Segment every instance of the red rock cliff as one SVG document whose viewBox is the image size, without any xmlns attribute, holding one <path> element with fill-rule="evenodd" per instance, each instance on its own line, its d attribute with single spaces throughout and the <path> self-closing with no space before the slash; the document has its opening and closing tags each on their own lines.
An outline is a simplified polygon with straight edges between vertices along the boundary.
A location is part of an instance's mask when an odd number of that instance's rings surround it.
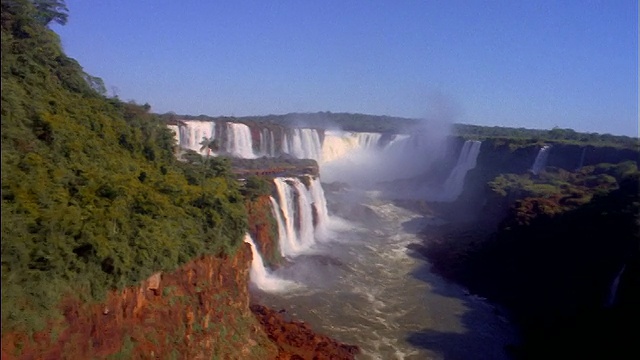
<svg viewBox="0 0 640 360">
<path fill-rule="evenodd" d="M 114 356 L 125 359 L 196 359 L 225 358 L 262 359 L 275 358 L 278 354 L 277 348 L 268 340 L 261 326 L 249 310 L 248 277 L 251 254 L 248 245 L 244 244 L 235 256 L 230 258 L 217 258 L 209 255 L 197 258 L 171 273 L 156 273 L 137 287 L 131 287 L 121 291 L 111 292 L 103 303 L 89 305 L 69 296 L 61 305 L 62 319 L 45 330 L 35 334 L 32 341 L 24 334 L 11 333 L 2 335 L 2 359 L 80 359 L 103 358 Z"/>
<path fill-rule="evenodd" d="M 225 258 L 202 256 L 169 273 L 156 273 L 139 286 L 109 293 L 106 300 L 99 304 L 84 304 L 76 297 L 67 297 L 60 307 L 62 318 L 31 337 L 23 333 L 2 333 L 2 359 L 212 359 L 352 359 L 358 351 L 357 347 L 340 344 L 326 336 L 316 334 L 304 323 L 296 321 L 288 322 L 272 310 L 255 304 L 250 310 L 248 288 L 251 251 L 248 244 L 243 244 L 234 257 Z"/>
<path fill-rule="evenodd" d="M 254 240 L 265 262 L 270 266 L 278 266 L 282 259 L 281 258 L 278 242 L 278 232 L 277 225 L 273 216 L 271 202 L 268 196 L 261 196 L 253 201 L 246 201 L 245 205 L 248 214 L 249 232 Z"/>
</svg>

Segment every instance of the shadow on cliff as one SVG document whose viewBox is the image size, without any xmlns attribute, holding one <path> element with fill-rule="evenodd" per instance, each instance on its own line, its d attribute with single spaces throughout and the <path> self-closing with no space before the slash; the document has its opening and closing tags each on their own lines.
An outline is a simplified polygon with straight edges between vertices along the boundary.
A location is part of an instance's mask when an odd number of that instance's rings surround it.
<svg viewBox="0 0 640 360">
<path fill-rule="evenodd" d="M 640 257 L 638 237 L 637 207 L 638 181 L 632 180 L 621 183 L 620 189 L 596 198 L 583 207 L 549 218 L 539 218 L 527 225 L 514 226 L 508 231 L 501 231 L 489 239 L 477 229 L 467 229 L 459 224 L 453 224 L 444 229 L 430 231 L 424 245 L 414 244 L 409 247 L 411 256 L 425 259 L 425 264 L 412 275 L 434 286 L 435 291 L 443 290 L 433 279 L 425 254 L 438 273 L 465 284 L 474 292 L 480 293 L 509 308 L 511 317 L 520 330 L 522 343 L 516 348 L 510 346 L 512 358 L 523 359 L 556 358 L 638 358 L 637 342 L 633 337 L 637 330 L 640 319 L 640 310 L 637 306 L 640 300 Z M 426 330 L 412 334 L 406 339 L 412 344 L 436 351 L 451 359 L 458 359 L 466 346 L 473 346 L 478 329 L 474 311 L 470 310 L 461 315 L 461 322 L 469 331 L 464 334 L 447 334 Z M 478 358 L 485 358 L 485 352 L 478 346 Z M 475 303 L 472 295 L 465 302 L 465 306 Z"/>
</svg>

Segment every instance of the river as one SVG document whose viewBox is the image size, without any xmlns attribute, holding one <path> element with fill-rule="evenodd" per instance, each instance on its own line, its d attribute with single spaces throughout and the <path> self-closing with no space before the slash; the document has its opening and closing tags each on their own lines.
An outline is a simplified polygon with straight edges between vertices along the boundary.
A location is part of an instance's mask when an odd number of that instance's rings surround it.
<svg viewBox="0 0 640 360">
<path fill-rule="evenodd" d="M 317 331 L 331 336 L 343 342 L 360 346 L 363 352 L 357 359 L 509 359 L 504 346 L 516 343 L 515 328 L 483 299 L 470 295 L 462 287 L 448 282 L 431 272 L 428 260 L 410 249 L 409 244 L 422 243 L 417 231 L 439 221 L 395 205 L 376 192 L 342 190 L 338 192 L 326 192 L 329 208 L 339 208 L 343 203 L 358 204 L 367 216 L 343 213 L 348 221 L 333 214 L 326 239 L 317 241 L 309 253 L 292 258 L 291 264 L 275 271 L 276 276 L 296 282 L 300 285 L 280 293 L 253 292 L 259 302 L 277 309 L 283 309 L 286 316 L 307 322 Z"/>
</svg>

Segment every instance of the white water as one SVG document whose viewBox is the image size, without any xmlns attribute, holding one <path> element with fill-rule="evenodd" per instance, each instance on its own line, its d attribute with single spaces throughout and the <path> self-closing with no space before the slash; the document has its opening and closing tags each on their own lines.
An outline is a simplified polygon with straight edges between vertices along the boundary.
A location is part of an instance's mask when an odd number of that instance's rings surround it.
<svg viewBox="0 0 640 360">
<path fill-rule="evenodd" d="M 284 256 L 292 256 L 299 253 L 302 249 L 302 248 L 295 230 L 294 219 L 295 214 L 293 201 L 294 195 L 293 193 L 294 189 L 286 183 L 287 178 L 275 178 L 274 181 L 278 195 L 278 206 L 274 209 L 279 209 L 282 213 L 284 228 L 286 236 L 284 237 L 280 237 L 279 242 L 281 253 Z"/>
<path fill-rule="evenodd" d="M 380 198 L 373 192 L 328 193 L 331 202 L 343 202 L 345 198 L 362 203 L 380 218 L 374 226 L 354 225 L 334 232 L 330 240 L 315 243 L 313 255 L 300 254 L 289 266 L 278 269 L 275 273 L 282 278 L 291 280 L 304 286 L 293 290 L 277 294 L 255 294 L 261 302 L 278 309 L 285 309 L 287 315 L 308 321 L 316 331 L 331 334 L 341 341 L 360 346 L 364 352 L 357 359 L 418 359 L 507 359 L 504 349 L 505 344 L 514 341 L 510 325 L 494 313 L 494 308 L 481 299 L 466 295 L 465 290 L 440 278 L 429 270 L 429 265 L 426 259 L 412 252 L 407 245 L 423 241 L 416 232 L 423 227 L 436 223 L 436 219 L 424 217 L 411 211 L 394 205 Z"/>
<path fill-rule="evenodd" d="M 250 281 L 262 290 L 271 292 L 282 291 L 288 289 L 295 284 L 292 282 L 278 278 L 269 272 L 264 265 L 263 259 L 249 233 L 245 234 L 244 242 L 250 244 L 252 252 L 252 262 L 250 272 Z"/>
<path fill-rule="evenodd" d="M 273 133 L 269 128 L 263 128 L 260 133 L 260 142 L 259 146 L 260 150 L 259 155 L 269 157 L 275 157 L 275 141 Z"/>
<path fill-rule="evenodd" d="M 304 129 L 294 128 L 296 129 L 291 129 L 283 136 L 282 152 L 289 154 L 298 159 L 313 159 L 317 161 L 321 161 L 321 155 L 322 147 L 317 129 Z"/>
<path fill-rule="evenodd" d="M 305 185 L 300 180 L 296 179 L 293 182 L 293 186 L 298 196 L 298 213 L 299 229 L 298 238 L 304 249 L 305 248 L 309 248 L 313 245 L 315 241 L 313 219 L 313 212 L 311 195 Z"/>
<path fill-rule="evenodd" d="M 329 219 L 329 216 L 327 207 L 327 203 L 323 189 L 319 179 L 317 178 L 311 178 L 309 190 L 311 195 L 312 201 L 317 214 L 317 222 L 315 226 L 315 231 L 316 235 L 321 236 L 326 236 L 326 232 Z"/>
<path fill-rule="evenodd" d="M 545 168 L 547 160 L 551 146 L 547 145 L 544 145 L 539 151 L 536 157 L 532 166 L 531 171 L 534 175 L 537 175 Z"/>
<path fill-rule="evenodd" d="M 445 182 L 442 191 L 437 194 L 432 196 L 432 201 L 449 202 L 455 201 L 463 191 L 465 177 L 468 171 L 476 167 L 477 162 L 477 158 L 479 154 L 481 145 L 481 141 L 475 141 L 467 140 L 464 144 L 455 167 L 452 170 Z"/>
<path fill-rule="evenodd" d="M 280 207 L 278 203 L 274 198 L 270 196 L 271 207 L 278 227 L 278 238 L 280 251 L 282 256 L 286 256 L 285 247 L 290 247 L 290 241 L 287 229 L 284 220 L 283 220 Z"/>
<path fill-rule="evenodd" d="M 326 201 L 322 187 L 319 180 L 309 177 L 310 185 L 308 189 L 299 178 L 275 178 L 274 182 L 278 196 L 277 200 L 273 199 L 272 204 L 278 225 L 280 251 L 282 255 L 288 257 L 296 256 L 310 249 L 316 242 L 316 238 L 326 235 L 326 228 L 329 218 Z M 316 224 L 314 224 L 314 209 L 316 216 Z"/>
<path fill-rule="evenodd" d="M 376 149 L 381 136 L 380 133 L 349 132 L 331 131 L 326 131 L 323 144 L 322 145 L 322 162 L 329 162 L 340 159 L 350 154 L 354 151 Z"/>
<path fill-rule="evenodd" d="M 227 153 L 240 158 L 244 158 L 248 159 L 256 157 L 253 151 L 252 141 L 250 129 L 247 125 L 239 123 L 234 123 L 228 122 L 226 125 L 227 140 L 225 148 Z"/>
<path fill-rule="evenodd" d="M 444 156 L 444 152 L 446 148 L 446 138 L 443 134 L 425 132 L 412 135 L 396 135 L 394 139 L 384 146 L 378 145 L 382 134 L 370 133 L 347 133 L 331 131 L 325 133 L 325 142 L 323 146 L 323 161 L 319 163 L 324 182 L 344 182 L 360 188 L 371 188 L 375 183 L 411 178 L 423 175 L 428 171 L 434 161 Z"/>
<path fill-rule="evenodd" d="M 179 126 L 178 133 L 178 143 L 181 148 L 193 150 L 204 155 L 208 152 L 206 150 L 200 151 L 202 147 L 202 143 L 204 140 L 215 139 L 215 133 L 216 123 L 212 121 L 182 120 L 185 126 Z"/>
</svg>

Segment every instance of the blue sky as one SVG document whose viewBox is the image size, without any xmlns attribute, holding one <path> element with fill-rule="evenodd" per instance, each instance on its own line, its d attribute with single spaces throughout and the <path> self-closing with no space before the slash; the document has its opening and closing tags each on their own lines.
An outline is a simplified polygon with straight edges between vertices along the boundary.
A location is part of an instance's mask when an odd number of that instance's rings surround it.
<svg viewBox="0 0 640 360">
<path fill-rule="evenodd" d="M 77 59 L 89 74 L 103 78 L 111 95 L 113 91 L 122 99 L 151 104 L 153 112 L 237 116 L 326 111 L 388 115 L 416 118 L 443 116 L 460 123 L 535 128 L 568 127 L 580 131 L 638 136 L 638 4 L 637 0 L 575 1 L 251 1 L 125 0 L 97 1 L 67 0 L 69 19 L 67 26 L 54 26 L 68 55 Z"/>
</svg>

